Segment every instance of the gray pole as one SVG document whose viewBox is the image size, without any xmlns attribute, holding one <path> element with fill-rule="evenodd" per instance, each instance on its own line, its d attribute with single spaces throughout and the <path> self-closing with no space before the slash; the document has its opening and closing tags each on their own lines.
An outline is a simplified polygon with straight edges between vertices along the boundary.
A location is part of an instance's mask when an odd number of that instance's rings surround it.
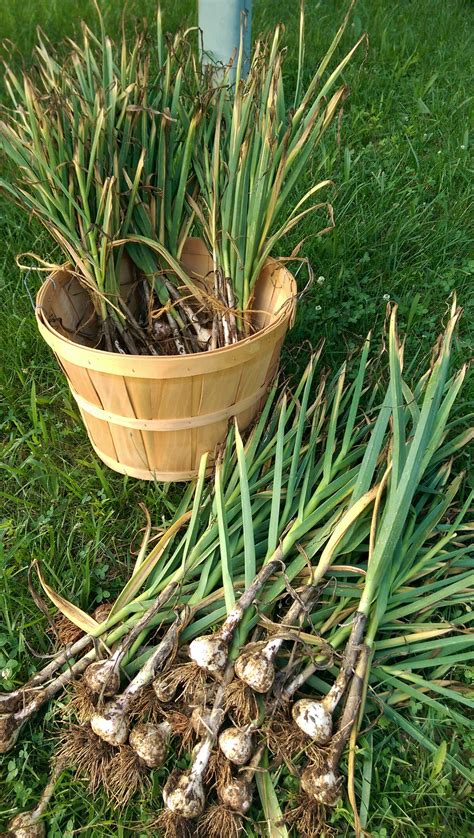
<svg viewBox="0 0 474 838">
<path fill-rule="evenodd" d="M 251 45 L 251 22 L 252 0 L 199 0 L 199 26 L 202 31 L 202 60 L 204 65 L 212 63 L 226 65 L 239 49 L 241 21 L 244 28 L 244 58 L 242 70 L 243 74 L 247 74 Z"/>
</svg>

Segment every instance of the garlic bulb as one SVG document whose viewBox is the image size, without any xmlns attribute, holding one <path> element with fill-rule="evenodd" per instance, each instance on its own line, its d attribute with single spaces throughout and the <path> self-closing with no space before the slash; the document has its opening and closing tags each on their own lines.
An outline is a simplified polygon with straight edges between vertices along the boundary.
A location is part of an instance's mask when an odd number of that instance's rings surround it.
<svg viewBox="0 0 474 838">
<path fill-rule="evenodd" d="M 169 737 L 171 730 L 171 725 L 166 722 L 159 725 L 148 723 L 141 723 L 136 725 L 131 732 L 129 738 L 129 744 L 137 754 L 149 768 L 154 768 L 163 764 L 166 758 Z"/>
<path fill-rule="evenodd" d="M 328 764 L 322 767 L 318 766 L 308 767 L 303 773 L 301 779 L 301 787 L 312 799 L 321 804 L 332 806 L 336 803 L 339 797 L 340 782 L 331 766 Z"/>
<path fill-rule="evenodd" d="M 191 770 L 183 773 L 177 776 L 172 774 L 168 779 L 163 790 L 163 799 L 167 808 L 176 815 L 189 819 L 195 818 L 199 817 L 204 809 L 205 803 L 205 794 L 201 778 Z"/>
<path fill-rule="evenodd" d="M 115 695 L 120 685 L 120 676 L 113 661 L 107 660 L 105 661 L 97 661 L 90 664 L 85 671 L 83 677 L 85 683 L 93 693 L 101 694 L 107 697 Z"/>
<path fill-rule="evenodd" d="M 332 715 L 326 708 L 323 702 L 307 699 L 301 699 L 294 704 L 292 710 L 292 715 L 294 720 L 299 728 L 318 744 L 324 744 L 328 742 L 332 734 Z"/>
<path fill-rule="evenodd" d="M 189 650 L 190 658 L 200 667 L 212 674 L 221 675 L 227 664 L 229 647 L 235 632 L 243 617 L 247 608 L 253 603 L 258 593 L 270 577 L 280 566 L 280 559 L 276 559 L 266 563 L 260 570 L 251 583 L 245 590 L 228 614 L 218 633 L 214 635 L 197 637 L 190 643 Z"/>
<path fill-rule="evenodd" d="M 46 834 L 46 829 L 43 821 L 34 816 L 34 813 L 30 812 L 25 812 L 16 816 L 9 822 L 7 835 L 10 835 L 15 838 L 43 838 Z"/>
<path fill-rule="evenodd" d="M 114 746 L 118 746 L 125 743 L 128 737 L 129 731 L 129 721 L 128 717 L 121 708 L 116 708 L 111 704 L 104 709 L 103 713 L 97 713 L 93 715 L 90 722 L 93 732 L 103 740 Z"/>
<path fill-rule="evenodd" d="M 243 730 L 235 727 L 229 727 L 220 734 L 218 742 L 221 750 L 229 761 L 237 765 L 242 765 L 246 764 L 252 755 L 253 745 L 253 737 L 247 730 Z"/>
<path fill-rule="evenodd" d="M 275 670 L 274 663 L 261 653 L 249 654 L 244 653 L 238 657 L 235 663 L 235 675 L 257 693 L 266 693 L 272 686 L 275 676 Z"/>
<path fill-rule="evenodd" d="M 166 703 L 172 700 L 176 692 L 177 686 L 165 676 L 159 676 L 153 681 L 152 686 L 158 700 L 163 703 Z"/>
<path fill-rule="evenodd" d="M 99 623 L 104 622 L 108 617 L 112 608 L 112 603 L 103 602 L 97 606 L 94 610 L 92 614 L 93 618 Z"/>
<path fill-rule="evenodd" d="M 217 634 L 214 636 L 210 635 L 197 637 L 190 643 L 189 650 L 190 658 L 201 668 L 212 674 L 220 674 L 225 668 L 228 658 L 228 644 Z"/>
<path fill-rule="evenodd" d="M 231 810 L 244 816 L 250 809 L 252 802 L 252 787 L 250 783 L 244 779 L 232 778 L 230 782 L 220 787 L 218 790 L 219 797 L 224 806 Z"/>
</svg>

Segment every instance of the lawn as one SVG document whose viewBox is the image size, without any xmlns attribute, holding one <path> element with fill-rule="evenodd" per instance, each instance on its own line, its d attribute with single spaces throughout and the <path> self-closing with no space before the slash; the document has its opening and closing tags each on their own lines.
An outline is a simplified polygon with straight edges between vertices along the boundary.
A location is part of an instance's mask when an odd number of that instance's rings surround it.
<svg viewBox="0 0 474 838">
<path fill-rule="evenodd" d="M 280 247 L 287 254 L 305 236 L 302 254 L 309 257 L 317 280 L 300 302 L 297 321 L 288 338 L 283 360 L 288 375 L 304 366 L 310 347 L 325 337 L 323 364 L 332 369 L 359 347 L 369 328 L 381 336 L 388 300 L 399 303 L 401 327 L 410 333 L 408 361 L 415 364 L 432 347 L 454 288 L 465 311 L 456 340 L 456 362 L 469 358 L 474 310 L 470 288 L 474 271 L 469 155 L 470 3 L 459 0 L 392 1 L 360 0 L 344 42 L 346 46 L 365 30 L 369 36 L 369 50 L 355 61 L 344 79 L 352 91 L 345 105 L 338 143 L 330 142 L 321 162 L 321 175 L 332 177 L 336 230 L 322 239 L 311 238 L 311 223 L 300 229 Z M 27 573 L 31 560 L 38 557 L 55 588 L 87 610 L 116 594 L 133 564 L 130 547 L 143 522 L 138 503 L 145 502 L 157 526 L 170 515 L 180 494 L 180 487 L 140 484 L 110 472 L 92 454 L 73 400 L 50 352 L 37 333 L 30 299 L 41 277 L 29 276 L 29 292 L 14 261 L 18 253 L 35 252 L 54 262 L 54 250 L 44 231 L 0 198 L 2 324 L 0 330 L 1 385 L 0 490 L 0 672 L 5 690 L 21 683 L 50 649 L 45 632 L 47 622 L 29 595 Z M 373 838 L 460 837 L 470 835 L 469 786 L 443 763 L 443 742 L 460 760 L 466 748 L 465 732 L 412 700 L 403 711 L 440 748 L 434 757 L 383 717 L 368 735 L 373 763 L 367 828 Z M 81 17 L 95 21 L 93 5 L 67 0 L 13 0 L 0 6 L 0 37 L 8 40 L 1 52 L 10 63 L 29 62 L 38 24 L 55 43 L 77 31 Z M 48 820 L 50 836 L 141 836 L 154 802 L 143 800 L 120 813 L 119 821 L 104 799 L 86 800 L 82 786 L 63 779 L 52 803 Z M 0 761 L 0 825 L 19 808 L 29 808 L 43 787 L 58 727 L 57 717 L 50 709 L 24 733 L 15 749 Z M 309 73 L 340 21 L 345 4 L 307 1 L 306 64 Z M 281 18 L 287 26 L 289 72 L 296 72 L 298 1 L 255 0 L 254 31 L 271 28 Z M 194 21 L 195 2 L 162 3 L 169 30 Z M 130 0 L 126 9 L 127 27 L 146 14 L 152 23 L 155 4 L 149 0 Z M 341 804 L 334 813 L 332 826 L 337 836 L 353 835 L 351 807 Z M 105 3 L 109 32 L 119 31 L 121 4 Z M 468 670 L 456 675 L 468 681 Z"/>
</svg>

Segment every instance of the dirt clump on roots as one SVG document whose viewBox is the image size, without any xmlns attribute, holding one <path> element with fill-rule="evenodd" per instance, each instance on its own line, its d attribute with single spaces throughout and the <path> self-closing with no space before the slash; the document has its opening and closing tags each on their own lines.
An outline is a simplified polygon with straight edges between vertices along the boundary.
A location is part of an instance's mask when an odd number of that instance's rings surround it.
<svg viewBox="0 0 474 838">
<path fill-rule="evenodd" d="M 300 793 L 294 803 L 285 812 L 285 822 L 287 826 L 294 829 L 299 838 L 315 838 L 315 836 L 320 836 L 320 838 L 333 838 L 336 833 L 333 828 L 327 825 L 326 811 L 324 806 L 319 805 L 303 792 Z"/>
<path fill-rule="evenodd" d="M 55 636 L 56 644 L 59 648 L 75 643 L 85 632 L 72 622 L 61 612 L 57 612 L 52 619 L 52 622 L 46 631 Z M 105 621 L 109 614 L 112 608 L 112 603 L 105 602 L 97 606 L 92 613 L 93 619 L 100 623 Z"/>
<path fill-rule="evenodd" d="M 69 699 L 60 712 L 64 717 L 70 718 L 72 714 L 81 725 L 88 723 L 95 712 L 97 712 L 99 696 L 91 691 L 90 687 L 81 679 L 72 683 L 69 692 Z"/>
<path fill-rule="evenodd" d="M 177 664 L 160 677 L 160 681 L 176 691 L 180 691 L 180 696 L 184 704 L 191 707 L 204 705 L 211 702 L 217 689 L 217 685 L 215 681 L 210 681 L 204 670 L 191 660 Z"/>
<path fill-rule="evenodd" d="M 172 735 L 177 738 L 177 751 L 179 754 L 190 751 L 198 738 L 193 727 L 191 717 L 186 713 L 182 712 L 178 709 L 171 709 L 166 715 L 166 720 L 172 725 Z"/>
<path fill-rule="evenodd" d="M 166 712 L 163 706 L 158 700 L 152 686 L 151 685 L 141 689 L 134 699 L 130 711 L 130 717 L 133 719 L 138 719 L 156 724 L 161 723 L 166 716 Z"/>
<path fill-rule="evenodd" d="M 295 725 L 291 717 L 284 710 L 278 710 L 271 718 L 265 726 L 264 731 L 269 749 L 272 754 L 276 759 L 280 758 L 284 760 L 287 765 L 292 765 L 299 755 L 303 753 L 312 761 L 317 760 L 321 752 L 321 748 L 312 742 L 308 735 Z"/>
<path fill-rule="evenodd" d="M 57 612 L 52 619 L 52 621 L 47 630 L 47 632 L 55 638 L 57 649 L 74 643 L 82 637 L 83 631 L 68 619 L 65 615 L 60 612 Z"/>
<path fill-rule="evenodd" d="M 204 778 L 204 785 L 209 786 L 214 785 L 219 786 L 228 782 L 229 782 L 232 777 L 230 761 L 225 756 L 218 746 L 213 751 L 210 758 Z"/>
</svg>

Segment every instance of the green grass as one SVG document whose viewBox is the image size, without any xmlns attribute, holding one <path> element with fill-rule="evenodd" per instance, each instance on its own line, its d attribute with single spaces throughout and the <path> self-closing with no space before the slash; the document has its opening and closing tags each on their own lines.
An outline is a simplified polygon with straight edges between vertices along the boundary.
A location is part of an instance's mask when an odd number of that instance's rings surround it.
<svg viewBox="0 0 474 838">
<path fill-rule="evenodd" d="M 325 364 L 334 368 L 349 350 L 355 350 L 370 327 L 380 335 L 388 298 L 399 303 L 402 325 L 409 326 L 415 362 L 434 342 L 449 294 L 455 289 L 466 310 L 456 343 L 457 358 L 468 358 L 474 311 L 469 289 L 474 267 L 469 180 L 469 24 L 473 9 L 467 1 L 451 0 L 448 7 L 439 0 L 395 1 L 360 0 L 345 45 L 367 29 L 371 43 L 365 60 L 356 62 L 345 76 L 352 93 L 346 104 L 338 145 L 327 139 L 323 168 L 336 182 L 331 198 L 336 212 L 336 231 L 323 239 L 312 239 L 310 222 L 281 247 L 285 254 L 302 238 L 308 237 L 303 249 L 320 278 L 302 301 L 284 356 L 287 371 L 304 364 L 310 344 L 325 336 Z M 53 255 L 52 246 L 41 228 L 0 199 L 0 284 L 2 305 L 0 390 L 3 400 L 0 416 L 0 669 L 7 689 L 39 665 L 36 655 L 49 653 L 45 621 L 28 594 L 27 569 L 32 559 L 40 557 L 53 584 L 82 607 L 91 607 L 115 593 L 131 567 L 130 543 L 142 522 L 137 503 L 144 501 L 157 525 L 178 496 L 179 488 L 138 484 L 106 470 L 92 454 L 74 404 L 49 352 L 38 336 L 31 306 L 14 259 L 17 253 L 34 250 L 46 258 Z M 374 838 L 417 838 L 422 836 L 456 838 L 469 835 L 468 787 L 383 718 L 375 730 L 361 741 L 362 760 L 372 740 L 374 766 L 367 826 Z M 0 824 L 18 808 L 31 806 L 44 782 L 58 722 L 50 709 L 25 730 L 15 750 L 0 761 Z M 141 835 L 139 826 L 153 809 L 153 799 L 133 805 L 116 817 L 101 798 L 87 802 L 82 786 L 63 779 L 51 806 L 49 836 L 69 836 L 76 830 L 89 837 Z M 0 6 L 0 34 L 15 44 L 2 50 L 7 60 L 28 62 L 38 23 L 54 42 L 77 31 L 81 15 L 94 22 L 93 8 L 72 0 L 13 0 Z M 307 1 L 306 65 L 308 74 L 340 19 L 344 5 Z M 297 1 L 283 5 L 279 0 L 256 0 L 254 28 L 270 27 L 282 17 L 288 28 L 289 65 L 296 71 Z M 447 741 L 453 754 L 465 748 L 464 733 L 433 716 L 420 718 L 420 707 L 407 708 L 437 744 Z M 163 3 L 169 29 L 191 21 L 195 3 Z M 339 837 L 353 834 L 351 812 L 343 805 L 335 812 L 332 825 Z M 147 0 L 129 0 L 127 26 L 146 13 L 153 20 L 154 4 Z M 108 28 L 117 31 L 121 4 L 109 4 Z M 41 278 L 30 278 L 32 294 Z"/>
</svg>

